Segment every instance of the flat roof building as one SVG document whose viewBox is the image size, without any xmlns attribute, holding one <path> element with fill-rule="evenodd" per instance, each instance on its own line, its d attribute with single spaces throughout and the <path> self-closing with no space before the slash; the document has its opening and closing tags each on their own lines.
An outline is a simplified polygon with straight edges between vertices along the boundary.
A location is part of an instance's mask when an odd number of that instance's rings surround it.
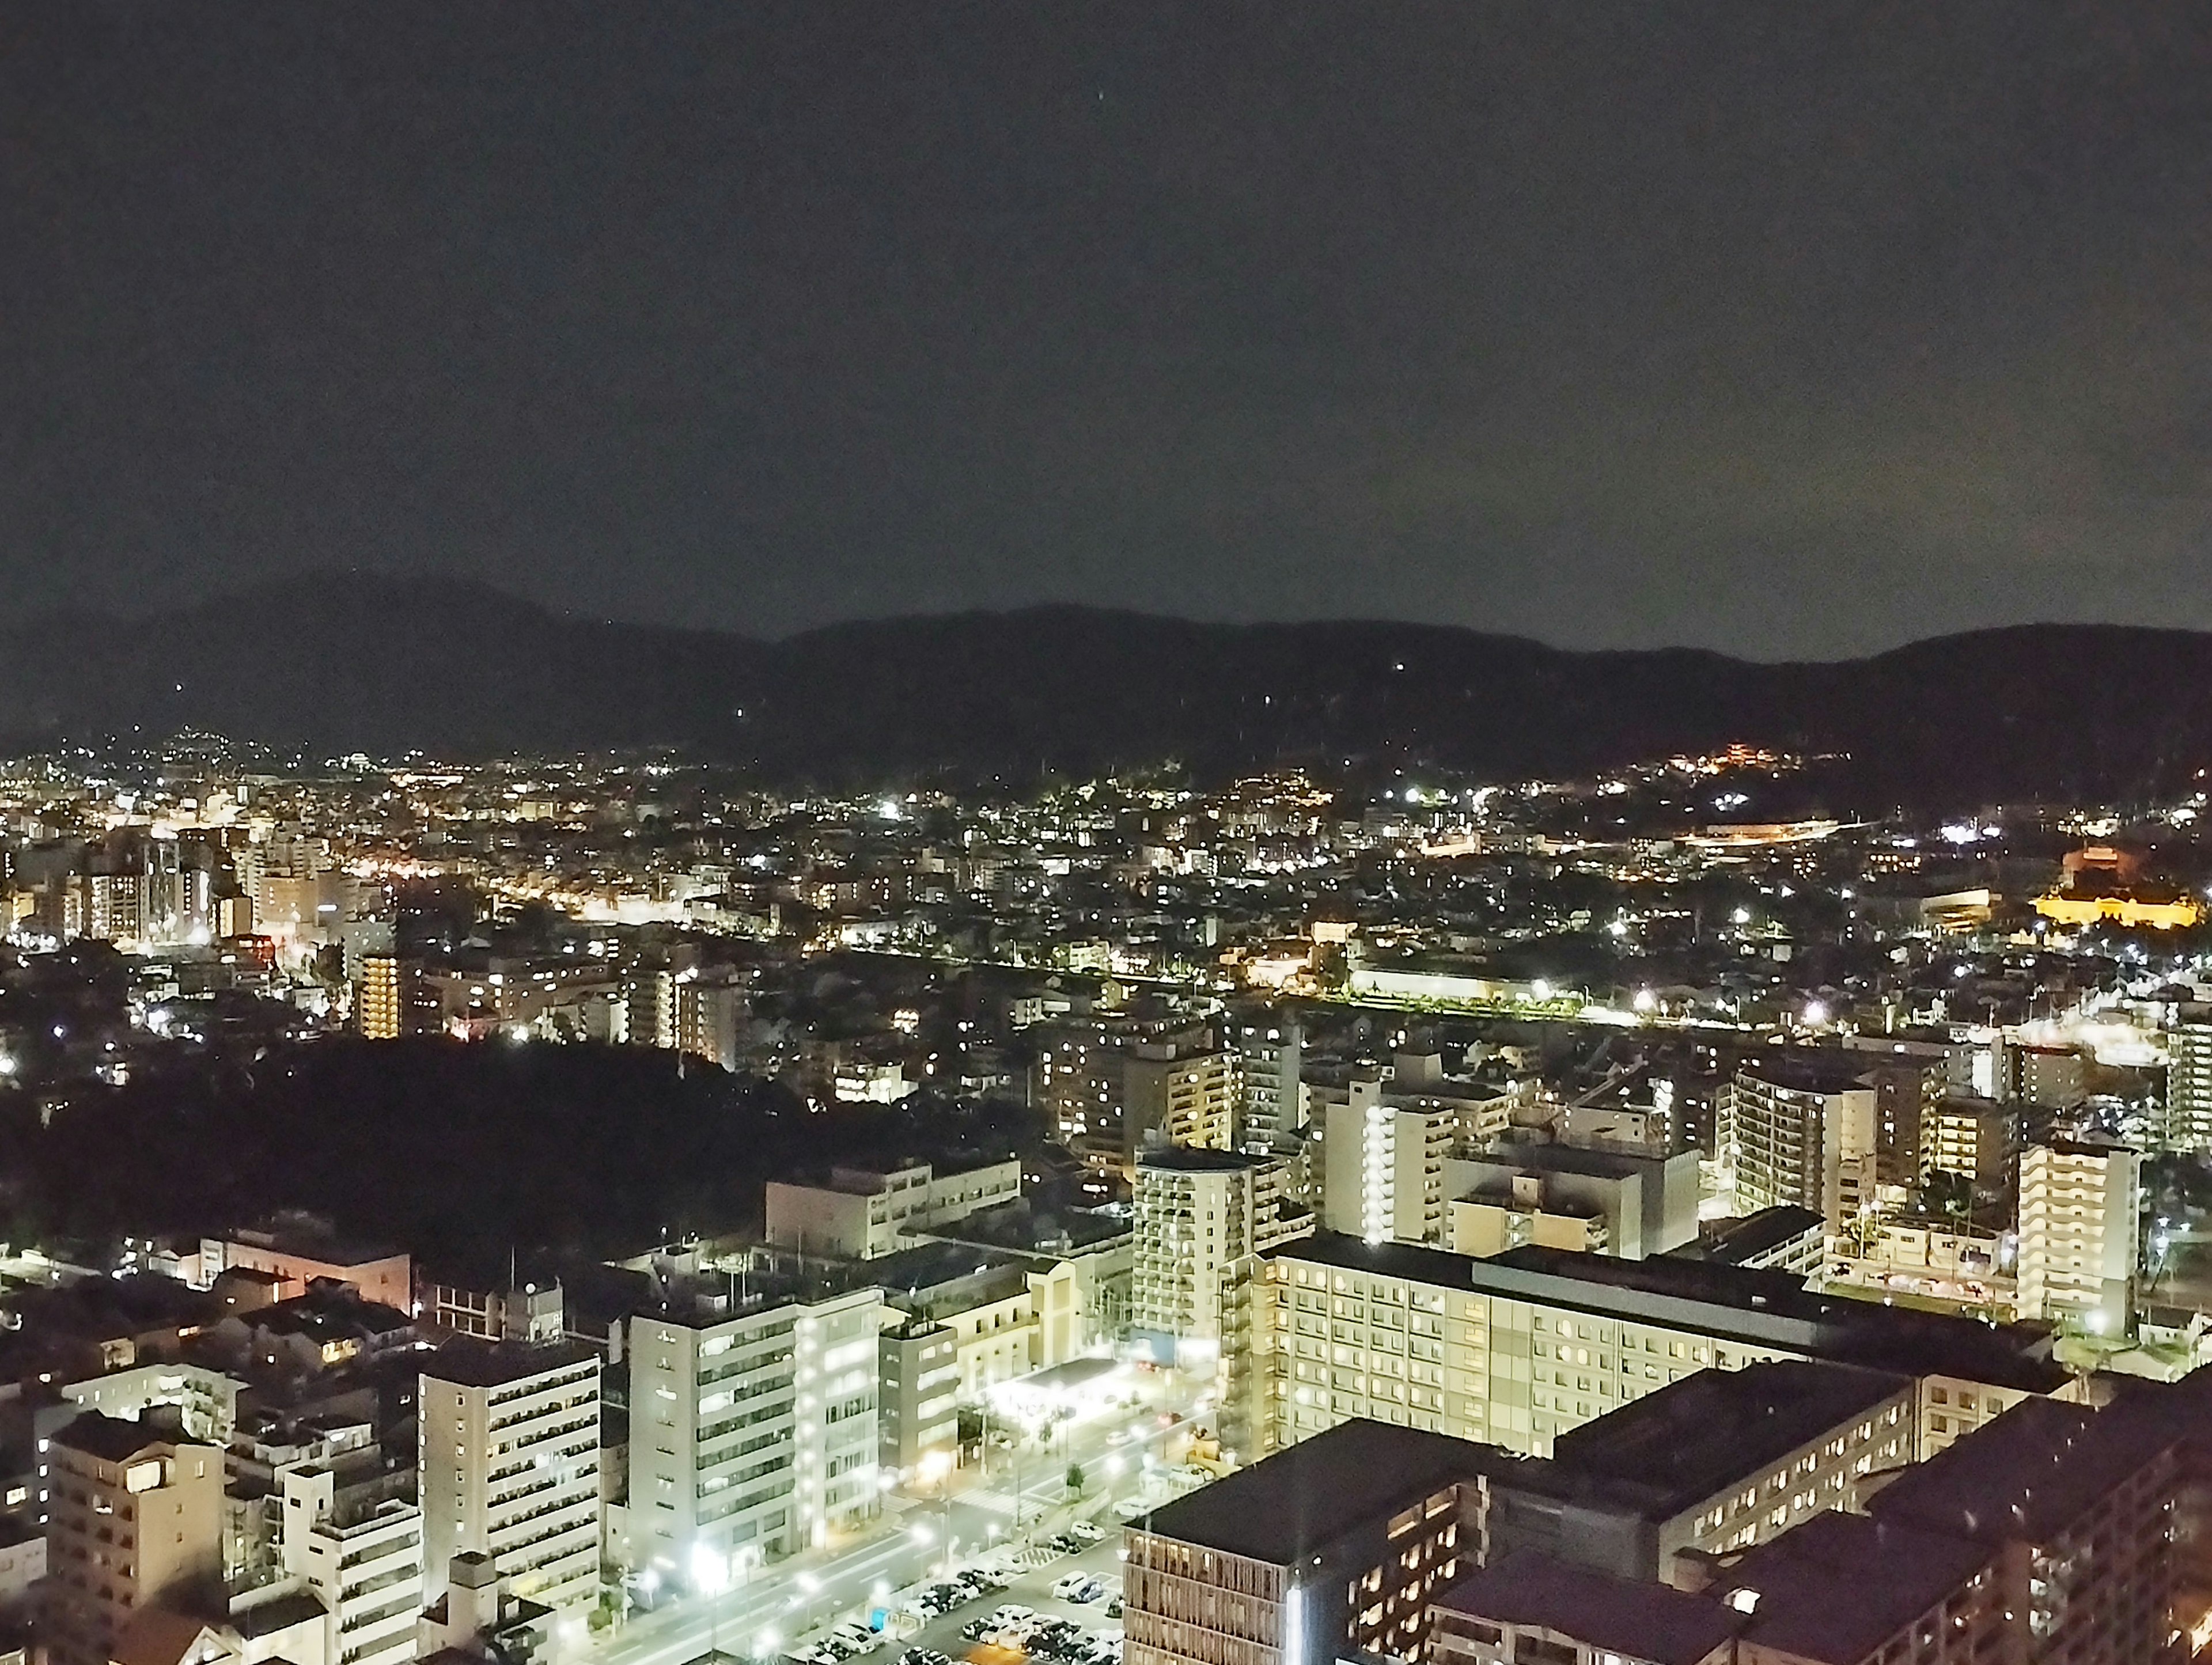
<svg viewBox="0 0 2212 1665">
<path fill-rule="evenodd" d="M 1347 1648 L 1410 1658 L 1418 1652 L 1429 1596 L 1457 1577 L 1464 1553 L 1471 1451 L 1464 1441 L 1358 1420 L 1262 1461 L 1164 1506 L 1127 1528 L 1124 1583 L 1125 1665 L 1332 1665 Z"/>
<path fill-rule="evenodd" d="M 2080 1384 L 2049 1357 L 2049 1333 L 1813 1294 L 1796 1275 L 1662 1257 L 1639 1261 L 1528 1247 L 1489 1260 L 1323 1233 L 1265 1255 L 1266 1325 L 1257 1329 L 1272 1443 L 1288 1446 L 1348 1417 L 1366 1416 L 1545 1456 L 1559 1435 L 1710 1365 L 1729 1369 L 1773 1359 L 1810 1358 L 1898 1372 L 1919 1381 L 1916 1449 L 1925 1455 L 2029 1395 L 2079 1396 Z"/>
</svg>

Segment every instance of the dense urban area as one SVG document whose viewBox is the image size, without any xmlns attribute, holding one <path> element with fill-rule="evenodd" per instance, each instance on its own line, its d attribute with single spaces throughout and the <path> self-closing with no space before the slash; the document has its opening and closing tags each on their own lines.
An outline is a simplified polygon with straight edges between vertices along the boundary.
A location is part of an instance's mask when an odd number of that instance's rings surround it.
<svg viewBox="0 0 2212 1665">
<path fill-rule="evenodd" d="M 57 1665 L 551 1665 L 759 1661 L 1076 1665 L 2187 1660 L 2212 1635 L 2212 864 L 2204 791 L 2160 803 L 1997 805 L 1939 816 L 1853 802 L 1839 760 L 1738 747 L 1560 781 L 1270 774 L 1209 785 L 1176 769 L 1029 788 L 798 796 L 664 754 L 497 762 L 282 757 L 195 733 L 149 750 L 25 757 L 1 766 L 0 1600 L 20 1641 Z"/>
</svg>

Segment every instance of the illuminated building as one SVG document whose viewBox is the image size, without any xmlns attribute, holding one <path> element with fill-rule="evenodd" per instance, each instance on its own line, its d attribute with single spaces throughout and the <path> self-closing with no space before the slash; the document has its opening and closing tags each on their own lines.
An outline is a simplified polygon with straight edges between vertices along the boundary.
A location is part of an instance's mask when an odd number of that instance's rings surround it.
<svg viewBox="0 0 2212 1665">
<path fill-rule="evenodd" d="M 1200 1349 L 1209 1352 L 1233 1342 L 1256 1257 L 1312 1228 L 1310 1218 L 1284 1205 L 1289 1165 L 1285 1161 L 1202 1150 L 1168 1148 L 1148 1152 L 1139 1163 L 1133 1207 L 1135 1222 L 1131 1323 L 1140 1339 L 1152 1339 L 1156 1352 L 1170 1361 Z"/>
<path fill-rule="evenodd" d="M 634 1540 L 639 1554 L 669 1577 L 697 1580 L 702 1557 L 718 1568 L 737 1557 L 795 1553 L 874 1517 L 879 1508 L 878 1348 L 885 1308 L 877 1287 L 803 1297 L 787 1289 L 727 1293 L 718 1279 L 711 1291 L 629 1319 L 632 1418 L 630 1489 Z"/>
<path fill-rule="evenodd" d="M 1301 1077 L 1303 1033 L 1296 1022 L 1249 1030 L 1239 1039 L 1243 1098 L 1239 1133 L 1244 1148 L 1265 1152 L 1278 1141 L 1294 1137 L 1306 1124 L 1306 1109 Z"/>
<path fill-rule="evenodd" d="M 1988 1100 L 1947 1096 L 1923 1112 L 1920 1134 L 1920 1157 L 1923 1172 L 1948 1174 L 1970 1180 L 1979 1191 L 2002 1191 L 2009 1182 L 2018 1152 L 2019 1113 Z"/>
<path fill-rule="evenodd" d="M 2122 1145 L 2051 1139 L 2029 1145 L 2022 1152 L 2020 1165 L 2020 1243 L 2018 1275 L 2020 1311 L 2022 1318 L 2074 1317 L 2103 1334 L 2124 1334 L 2130 1322 L 2139 1243 L 2140 1185 L 2138 1153 Z"/>
<path fill-rule="evenodd" d="M 1139 1154 L 1156 1136 L 1171 1146 L 1227 1151 L 1233 1146 L 1236 1120 L 1243 1098 L 1239 1054 L 1212 1045 L 1210 1033 L 1201 1032 L 1197 1037 L 1136 1043 L 1123 1060 L 1123 1155 L 1125 1165 L 1133 1168 Z"/>
<path fill-rule="evenodd" d="M 739 1029 L 749 1011 L 745 990 L 733 983 L 680 979 L 674 985 L 675 1044 L 681 1052 L 733 1071 L 738 1066 Z"/>
<path fill-rule="evenodd" d="M 1919 1381 L 1917 1450 L 1932 1452 L 2028 1395 L 2077 1394 L 2073 1377 L 2043 1356 L 2045 1333 L 1809 1292 L 1799 1276 L 1663 1256 L 1638 1261 L 1527 1246 L 1489 1260 L 1330 1234 L 1290 1244 L 1264 1257 L 1253 1328 L 1270 1446 L 1279 1449 L 1351 1418 L 1369 1418 L 1548 1456 L 1559 1436 L 1703 1369 L 1806 1358 L 1911 1374 Z"/>
<path fill-rule="evenodd" d="M 1458 1109 L 1386 1100 L 1380 1077 L 1370 1073 L 1352 1079 L 1344 1097 L 1326 1101 L 1320 1110 L 1322 1223 L 1327 1229 L 1381 1241 L 1441 1243 L 1446 1228 L 1445 1165 L 1461 1126 Z"/>
<path fill-rule="evenodd" d="M 1451 1249 L 1481 1257 L 1528 1243 L 1640 1258 L 1692 1243 L 1697 1239 L 1699 1157 L 1689 1150 L 1668 1156 L 1638 1150 L 1529 1139 L 1497 1139 L 1479 1153 L 1451 1158 L 1444 1164 Z"/>
<path fill-rule="evenodd" d="M 885 1167 L 849 1166 L 834 1168 L 817 1182 L 770 1181 L 765 1191 L 766 1237 L 771 1244 L 820 1255 L 857 1261 L 888 1255 L 906 1246 L 908 1235 L 927 1231 L 1020 1196 L 1023 1175 L 1018 1159 L 951 1167 L 939 1174 L 927 1163 L 909 1163 Z"/>
<path fill-rule="evenodd" d="M 1721 1089 L 1717 1107 L 1720 1163 L 1732 1176 L 1735 1212 L 1747 1213 L 1778 1206 L 1792 1205 L 1820 1212 L 1832 1231 L 1856 1216 L 1861 1204 L 1874 1198 L 1878 1167 L 1875 1091 L 1827 1078 L 1791 1059 L 1745 1066 Z"/>
<path fill-rule="evenodd" d="M 339 1492 L 332 1470 L 323 1464 L 303 1464 L 283 1474 L 282 1559 L 286 1575 L 303 1580 L 325 1607 L 325 1657 L 335 1665 L 408 1665 L 415 1657 L 417 1616 L 422 1606 L 422 1518 L 416 1505 L 393 1498 L 367 1504 Z"/>
<path fill-rule="evenodd" d="M 94 1411 L 76 1417 L 51 1437 L 41 1456 L 52 1498 L 47 1529 L 49 1565 L 48 1644 L 52 1665 L 109 1665 L 125 1627 L 149 1608 L 164 1607 L 220 1621 L 223 1607 L 224 1462 L 221 1449 L 172 1438 L 150 1423 L 118 1419 Z"/>
<path fill-rule="evenodd" d="M 1679 1567 L 1670 1582 L 1592 1564 L 1579 1537 L 1504 1553 L 1433 1601 L 1425 1658 L 1434 1665 L 1524 1665 L 1529 1661 L 1714 1665 L 2101 1665 L 2198 1658 L 2212 1638 L 2212 1586 L 2205 1583 L 2204 1398 L 2212 1383 L 2203 1372 L 2178 1385 L 2125 1384 L 2105 1407 L 2033 1400 L 1920 1463 L 1845 1489 L 1851 1500 L 1823 1509 L 1732 1559 Z"/>
<path fill-rule="evenodd" d="M 2137 889 L 2142 875 L 2142 858 L 2135 853 L 2107 846 L 2092 846 L 2069 854 L 2064 859 L 2061 889 L 2036 898 L 2033 906 L 2039 914 L 2058 923 L 2079 927 L 2103 922 L 2130 928 L 2184 929 L 2197 926 L 2204 917 L 2203 907 L 2195 897 L 2185 895 L 2160 897 L 2141 896 Z"/>
<path fill-rule="evenodd" d="M 1407 1660 L 1419 1656 L 1429 1598 L 1455 1579 L 1474 1546 L 1464 1516 L 1473 1504 L 1464 1442 L 1370 1422 L 1351 1422 L 1164 1505 L 1125 1531 L 1124 1665 L 1326 1665 L 1364 1652 Z"/>
<path fill-rule="evenodd" d="M 356 1016 L 361 1036 L 368 1040 L 395 1040 L 405 1032 L 406 1003 L 403 996 L 403 964 L 396 954 L 374 952 L 362 956 L 361 979 L 356 994 Z"/>
<path fill-rule="evenodd" d="M 884 1473 L 903 1482 L 942 1478 L 951 1470 L 957 1442 L 957 1401 L 962 1376 L 957 1338 L 951 1327 L 918 1316 L 882 1333 L 878 1347 L 879 1463 Z"/>
<path fill-rule="evenodd" d="M 428 1601 L 442 1590 L 453 1557 L 468 1552 L 490 1556 L 514 1593 L 560 1611 L 586 1607 L 598 1599 L 602 1511 L 599 1476 L 601 1354 L 581 1344 L 534 1345 L 460 1338 L 426 1356 L 420 1374 L 417 1496 L 422 1520 L 422 1598 Z"/>
<path fill-rule="evenodd" d="M 2212 1152 L 2212 1023 L 2199 1018 L 2176 1023 L 2170 1034 L 2164 1142 L 2170 1150 L 2185 1152 Z"/>
</svg>

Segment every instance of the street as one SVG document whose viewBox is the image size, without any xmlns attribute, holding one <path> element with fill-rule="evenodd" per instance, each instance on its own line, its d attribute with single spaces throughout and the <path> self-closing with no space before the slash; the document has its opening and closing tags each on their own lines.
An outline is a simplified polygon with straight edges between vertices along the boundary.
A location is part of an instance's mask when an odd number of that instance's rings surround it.
<svg viewBox="0 0 2212 1665">
<path fill-rule="evenodd" d="M 720 1595 L 678 1598 L 589 1638 L 577 1656 L 594 1665 L 684 1665 L 713 1651 L 764 1659 L 778 1656 L 830 1625 L 896 1604 L 892 1598 L 946 1568 L 1059 1533 L 1074 1518 L 1095 1519 L 1106 1538 L 1079 1557 L 1057 1559 L 1042 1569 L 1025 1570 L 1005 1595 L 959 1609 L 865 1657 L 869 1665 L 888 1665 L 905 1647 L 925 1644 L 958 1659 L 970 1646 L 957 1636 L 958 1626 L 1005 1601 L 1079 1617 L 1090 1629 L 1104 1626 L 1103 1601 L 1083 1609 L 1050 1600 L 1052 1579 L 1076 1566 L 1115 1574 L 1121 1525 L 1113 1505 L 1143 1492 L 1146 1461 L 1192 1426 L 1160 1421 L 1164 1406 L 1182 1397 L 1180 1382 L 1163 1377 L 1164 1395 L 1148 1395 L 1145 1405 L 1091 1418 L 1020 1454 L 992 1448 L 986 1464 L 957 1475 L 945 1498 L 890 1494 L 877 1528 L 864 1539 L 787 1559 L 751 1572 Z M 1070 1501 L 1064 1480 L 1070 1462 L 1082 1466 L 1086 1484 L 1082 1496 Z"/>
</svg>

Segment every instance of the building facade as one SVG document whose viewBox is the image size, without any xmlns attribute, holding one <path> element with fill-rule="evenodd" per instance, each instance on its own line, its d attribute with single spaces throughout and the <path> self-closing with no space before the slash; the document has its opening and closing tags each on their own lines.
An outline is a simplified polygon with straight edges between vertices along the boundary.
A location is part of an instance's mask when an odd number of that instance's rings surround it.
<svg viewBox="0 0 2212 1665">
<path fill-rule="evenodd" d="M 580 1344 L 489 1343 L 467 1337 L 449 1342 L 428 1355 L 420 1374 L 417 1495 L 422 1514 L 423 1600 L 433 1600 L 444 1588 L 452 1558 L 465 1552 L 489 1555 L 514 1594 L 563 1612 L 588 1605 L 598 1598 L 602 1504 L 599 1475 L 601 1354 Z"/>
<path fill-rule="evenodd" d="M 48 1438 L 42 1457 L 50 1498 L 46 1531 L 51 1598 L 46 1612 L 52 1665 L 109 1665 L 124 1630 L 143 1611 L 156 1605 L 220 1619 L 223 1611 L 223 1455 L 218 1448 L 166 1438 L 151 1425 L 93 1413 L 82 1413 Z"/>
<path fill-rule="evenodd" d="M 2022 1318 L 2072 1318 L 2104 1334 L 2124 1335 L 2130 1326 L 2140 1234 L 2140 1158 L 2132 1148 L 2113 1144 L 2048 1139 L 2031 1145 L 2021 1153 L 2020 1181 L 2019 1306 Z"/>
<path fill-rule="evenodd" d="M 737 1306 L 707 1303 L 631 1317 L 629 1328 L 631 1384 L 630 1509 L 638 1553 L 689 1577 L 702 1553 L 720 1564 L 795 1552 L 872 1518 L 879 1506 L 878 1377 L 884 1308 L 880 1290 L 872 1287 L 814 1298 L 768 1297 Z"/>
</svg>

